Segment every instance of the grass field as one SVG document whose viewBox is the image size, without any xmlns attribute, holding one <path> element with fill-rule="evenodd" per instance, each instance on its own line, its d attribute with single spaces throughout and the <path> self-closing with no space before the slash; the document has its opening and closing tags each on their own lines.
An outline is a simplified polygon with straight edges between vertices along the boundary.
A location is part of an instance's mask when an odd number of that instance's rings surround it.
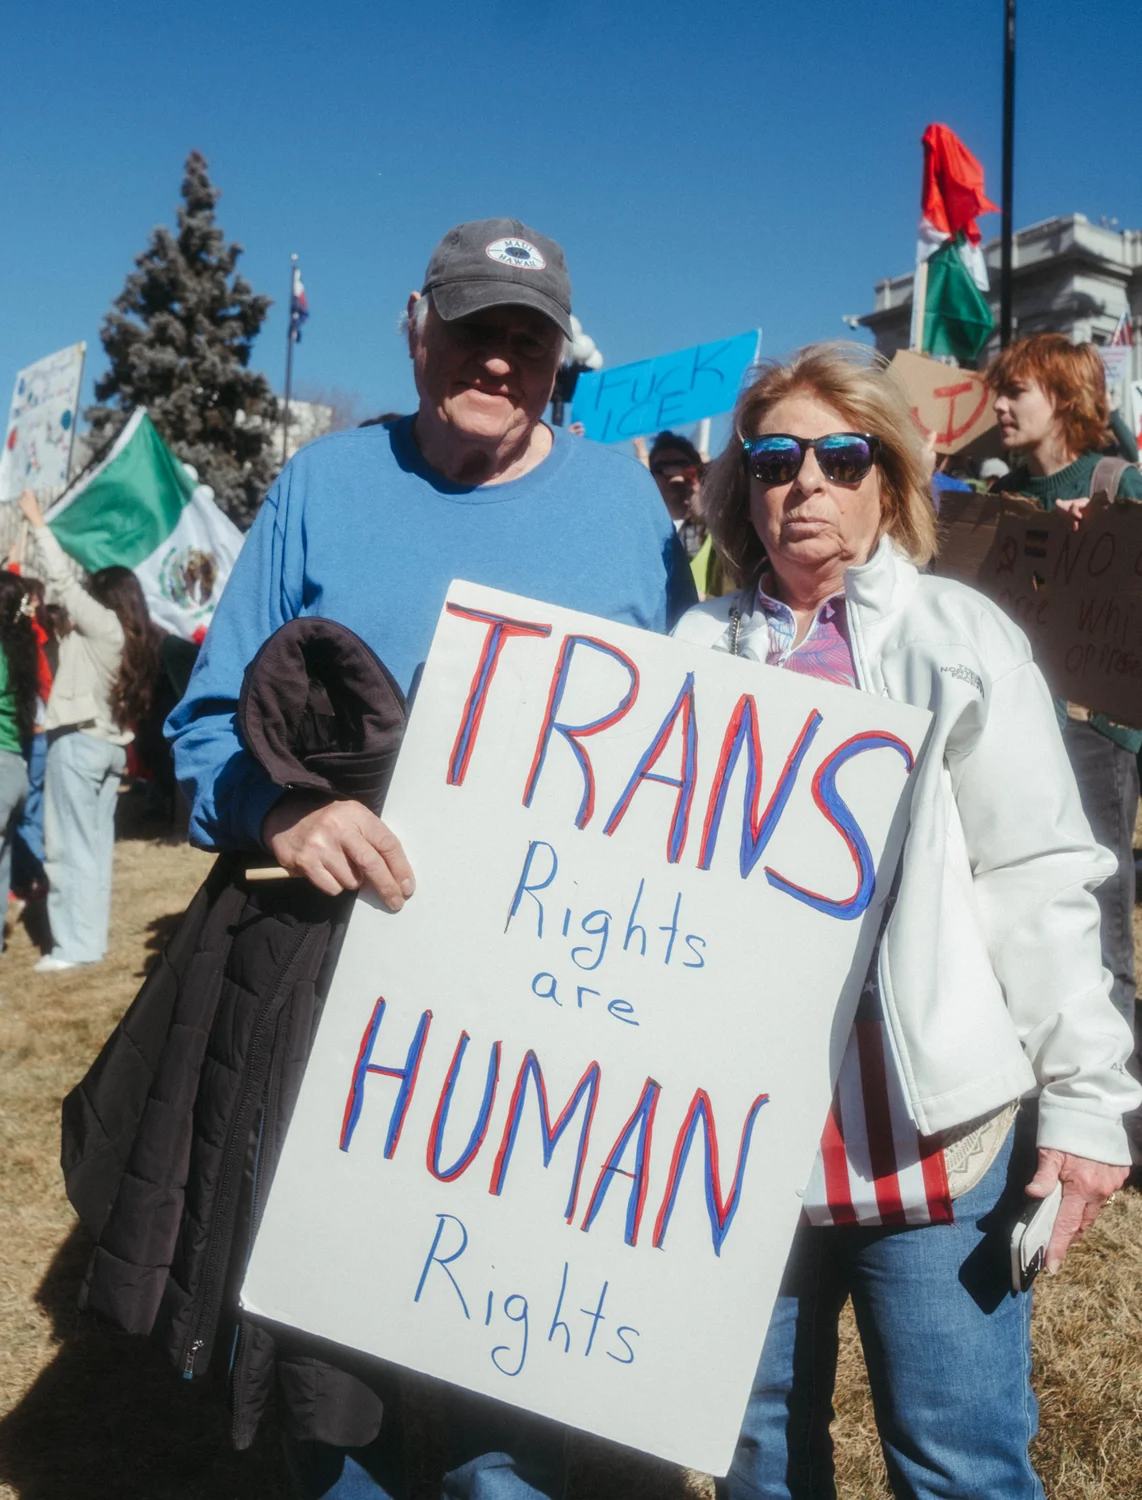
<svg viewBox="0 0 1142 1500">
<path fill-rule="evenodd" d="M 42 978 L 31 973 L 38 951 L 21 925 L 0 962 L 0 1481 L 2 1500 L 278 1500 L 289 1495 L 276 1432 L 267 1421 L 253 1450 L 240 1456 L 229 1449 L 226 1418 L 217 1392 L 203 1382 L 183 1382 L 145 1341 L 116 1334 L 77 1315 L 74 1302 L 89 1250 L 65 1199 L 57 1163 L 59 1099 L 80 1077 L 137 988 L 142 975 L 210 864 L 178 840 L 123 836 L 117 847 L 111 955 L 95 970 Z M 1142 1193 L 1120 1195 L 1057 1278 L 1039 1278 L 1033 1339 L 1043 1430 L 1034 1456 L 1052 1500 L 1142 1500 Z M 848 1500 L 887 1496 L 859 1349 L 847 1319 L 834 1425 L 841 1496 Z M 575 1443 L 573 1478 L 575 1500 L 676 1500 L 713 1494 L 706 1481 L 584 1441 Z M 414 1386 L 426 1472 L 423 1494 L 430 1494 L 433 1402 Z"/>
</svg>

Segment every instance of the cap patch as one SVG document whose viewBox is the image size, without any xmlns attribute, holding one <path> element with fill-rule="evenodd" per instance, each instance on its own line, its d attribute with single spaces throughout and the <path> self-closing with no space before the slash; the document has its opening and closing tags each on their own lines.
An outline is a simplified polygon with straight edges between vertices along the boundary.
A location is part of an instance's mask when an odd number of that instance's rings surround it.
<svg viewBox="0 0 1142 1500">
<path fill-rule="evenodd" d="M 494 261 L 506 266 L 531 270 L 542 270 L 546 268 L 546 261 L 535 246 L 526 240 L 515 237 L 502 237 L 488 244 L 485 248 L 485 254 Z"/>
</svg>

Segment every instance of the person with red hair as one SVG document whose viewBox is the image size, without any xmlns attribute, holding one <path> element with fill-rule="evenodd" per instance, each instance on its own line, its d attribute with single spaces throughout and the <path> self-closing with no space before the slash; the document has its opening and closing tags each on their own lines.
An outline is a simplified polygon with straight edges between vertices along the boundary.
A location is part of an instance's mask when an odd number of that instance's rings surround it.
<svg viewBox="0 0 1142 1500">
<path fill-rule="evenodd" d="M 1035 500 L 1044 510 L 1065 510 L 1079 526 L 1108 443 L 1110 412 L 1102 363 L 1093 344 L 1076 345 L 1059 333 L 1039 333 L 1016 342 L 1000 353 L 987 372 L 1002 440 L 1015 457 L 1016 467 L 994 487 Z M 1087 817 L 1098 842 L 1111 850 L 1118 862 L 1118 873 L 1095 891 L 1101 909 L 1103 963 L 1113 976 L 1112 1000 L 1133 1028 L 1136 992 L 1132 922 L 1135 900 L 1133 837 L 1139 798 L 1138 752 L 1142 747 L 1142 728 L 1124 725 L 1059 699 L 1056 709 Z M 1142 472 L 1135 466 L 1113 459 L 1112 494 L 1119 500 L 1142 501 Z"/>
</svg>

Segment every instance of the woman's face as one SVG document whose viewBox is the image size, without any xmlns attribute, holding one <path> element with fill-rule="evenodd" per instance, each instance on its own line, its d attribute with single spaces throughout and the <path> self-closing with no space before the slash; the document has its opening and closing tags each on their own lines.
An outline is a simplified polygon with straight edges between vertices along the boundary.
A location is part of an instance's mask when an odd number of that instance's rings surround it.
<svg viewBox="0 0 1142 1500">
<path fill-rule="evenodd" d="M 868 560 L 877 545 L 881 522 L 880 477 L 876 464 L 858 484 L 846 484 L 826 479 L 817 462 L 815 450 L 808 450 L 797 477 L 785 484 L 765 485 L 750 476 L 750 513 L 752 524 L 779 579 L 797 575 L 806 581 L 816 574 L 829 578 Z M 756 434 L 781 433 L 811 439 L 854 429 L 853 424 L 828 405 L 809 393 L 794 393 L 775 404 L 759 422 Z"/>
<path fill-rule="evenodd" d="M 1010 449 L 1034 448 L 1055 434 L 1057 426 L 1056 412 L 1052 400 L 1040 384 L 1033 379 L 1013 381 L 996 394 L 993 405 L 1004 446 Z"/>
</svg>

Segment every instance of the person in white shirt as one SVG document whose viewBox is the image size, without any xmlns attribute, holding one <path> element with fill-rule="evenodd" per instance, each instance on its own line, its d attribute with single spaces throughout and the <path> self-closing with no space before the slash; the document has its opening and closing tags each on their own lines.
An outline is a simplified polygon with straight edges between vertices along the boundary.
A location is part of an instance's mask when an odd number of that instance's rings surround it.
<svg viewBox="0 0 1142 1500">
<path fill-rule="evenodd" d="M 67 612 L 71 628 L 60 641 L 59 662 L 43 725 L 49 740 L 45 785 L 45 852 L 49 891 L 47 901 L 53 947 L 35 966 L 37 973 L 53 973 L 100 961 L 105 956 L 109 925 L 116 798 L 135 724 L 147 708 L 158 665 L 157 639 L 138 580 L 128 568 L 114 566 L 100 569 L 84 588 L 44 519 L 35 494 L 27 489 L 20 498 L 20 508 L 31 526 L 46 581 Z"/>
</svg>

